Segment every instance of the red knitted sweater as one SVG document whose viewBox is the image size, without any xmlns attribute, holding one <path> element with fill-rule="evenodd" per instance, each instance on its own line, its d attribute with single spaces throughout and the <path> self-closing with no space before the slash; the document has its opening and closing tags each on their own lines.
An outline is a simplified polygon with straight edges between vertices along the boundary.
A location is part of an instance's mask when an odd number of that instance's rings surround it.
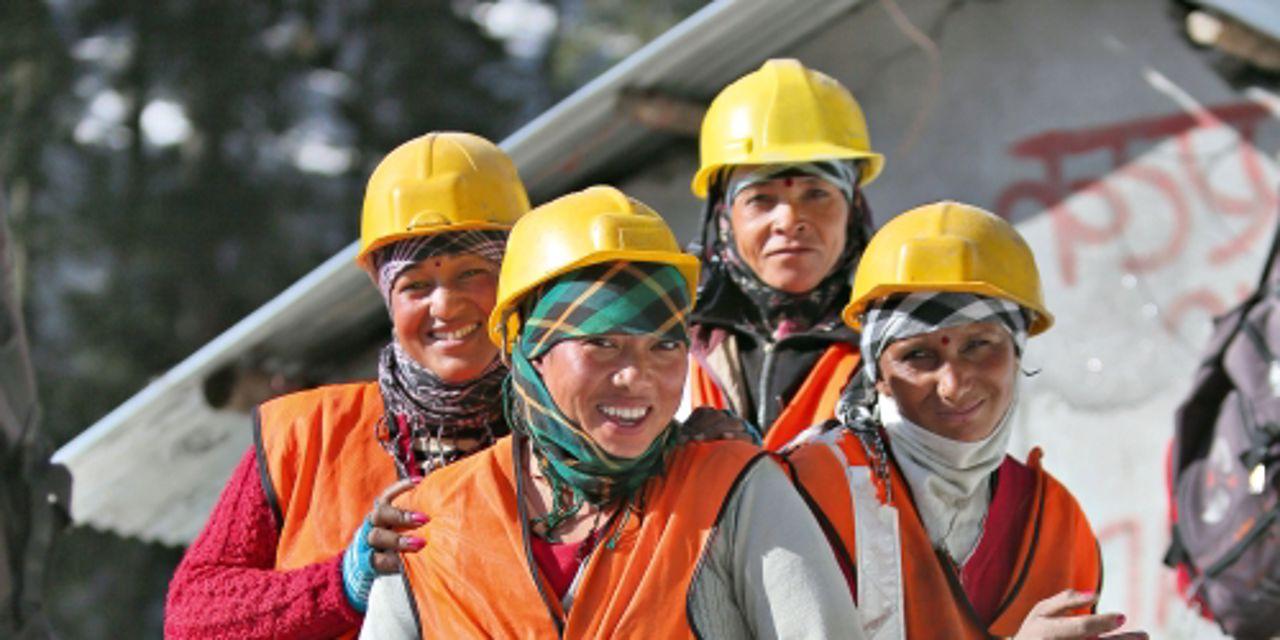
<svg viewBox="0 0 1280 640">
<path fill-rule="evenodd" d="M 328 561 L 289 571 L 274 570 L 279 531 L 262 486 L 255 453 L 252 446 L 240 461 L 205 526 L 183 557 L 169 585 L 165 616 L 166 638 L 238 639 L 297 638 L 330 638 L 357 629 L 363 617 L 346 600 L 341 574 L 341 553 Z"/>
</svg>

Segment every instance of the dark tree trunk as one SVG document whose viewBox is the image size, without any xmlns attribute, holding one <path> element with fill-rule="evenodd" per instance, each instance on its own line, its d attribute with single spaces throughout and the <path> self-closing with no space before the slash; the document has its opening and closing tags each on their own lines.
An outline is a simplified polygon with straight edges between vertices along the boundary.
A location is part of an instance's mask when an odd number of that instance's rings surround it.
<svg viewBox="0 0 1280 640">
<path fill-rule="evenodd" d="M 48 638 L 53 635 L 43 608 L 44 570 L 54 530 L 66 520 L 57 512 L 60 504 L 66 504 L 68 483 L 54 478 L 66 479 L 65 471 L 53 469 L 47 461 L 51 448 L 38 427 L 39 409 L 20 304 L 14 288 L 16 262 L 3 201 L 0 197 L 0 638 Z"/>
</svg>

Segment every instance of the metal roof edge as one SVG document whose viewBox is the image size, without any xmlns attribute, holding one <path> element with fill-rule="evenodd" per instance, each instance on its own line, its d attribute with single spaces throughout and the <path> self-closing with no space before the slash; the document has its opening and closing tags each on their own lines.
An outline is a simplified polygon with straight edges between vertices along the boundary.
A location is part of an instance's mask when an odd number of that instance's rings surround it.
<svg viewBox="0 0 1280 640">
<path fill-rule="evenodd" d="M 137 409 L 168 392 L 176 389 L 200 372 L 221 364 L 219 358 L 225 358 L 232 349 L 250 340 L 288 308 L 345 268 L 355 268 L 355 257 L 358 251 L 358 241 L 352 243 L 316 267 L 276 296 L 258 308 L 163 374 L 55 452 L 51 459 L 52 463 L 64 463 L 92 445 L 135 413 Z"/>
<path fill-rule="evenodd" d="M 550 130 L 562 130 L 558 136 L 550 136 L 553 142 L 572 136 L 569 131 L 579 128 L 582 119 L 574 117 L 600 95 L 618 91 L 629 81 L 644 71 L 651 72 L 658 61 L 666 68 L 683 66 L 685 58 L 697 55 L 698 46 L 685 46 L 703 44 L 716 39 L 706 37 L 710 25 L 728 25 L 747 20 L 759 13 L 777 9 L 777 3 L 770 0 L 716 0 L 675 25 L 508 136 L 500 145 L 512 155 L 517 165 L 521 164 L 526 155 L 535 155 L 540 149 L 530 148 L 539 135 Z M 819 27 L 833 16 L 857 6 L 864 0 L 808 0 L 815 10 L 812 29 Z M 541 142 L 538 147 L 547 147 L 549 142 Z M 562 127 L 565 121 L 574 123 Z"/>
<path fill-rule="evenodd" d="M 748 4 L 766 6 L 765 2 L 743 2 L 739 0 L 718 0 L 707 5 L 656 38 L 603 73 L 579 88 L 555 105 L 518 129 L 506 138 L 501 146 L 514 154 L 519 152 L 522 145 L 528 144 L 538 132 L 557 120 L 562 119 L 598 94 L 615 87 L 635 74 L 643 65 L 656 59 L 670 47 L 682 42 L 705 24 L 715 19 L 735 5 Z"/>
</svg>

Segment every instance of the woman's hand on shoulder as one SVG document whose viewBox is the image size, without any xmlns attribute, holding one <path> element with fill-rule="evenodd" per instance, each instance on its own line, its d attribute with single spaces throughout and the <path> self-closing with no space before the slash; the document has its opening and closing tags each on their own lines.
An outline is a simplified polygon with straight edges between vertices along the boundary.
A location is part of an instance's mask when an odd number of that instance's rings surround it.
<svg viewBox="0 0 1280 640">
<path fill-rule="evenodd" d="M 394 499 L 417 484 L 415 480 L 406 479 L 396 482 L 383 491 L 375 500 L 371 511 L 362 524 L 355 532 L 350 543 L 341 558 L 341 575 L 344 591 L 349 602 L 355 610 L 365 613 L 373 584 L 379 574 L 394 574 L 400 571 L 399 552 L 404 551 L 417 551 L 425 546 L 425 541 L 420 537 L 400 535 L 399 531 L 424 524 L 427 520 L 425 515 L 398 509 L 390 504 Z"/>
<path fill-rule="evenodd" d="M 402 535 L 403 531 L 420 527 L 428 521 L 428 517 L 424 514 L 401 509 L 392 505 L 394 499 L 417 485 L 419 480 L 411 479 L 402 479 L 386 488 L 375 500 L 368 518 L 371 527 L 367 534 L 367 541 L 372 550 L 372 566 L 381 574 L 394 574 L 400 571 L 400 552 L 413 552 L 421 550 L 425 545 L 425 540 L 416 536 Z"/>
<path fill-rule="evenodd" d="M 1082 640 L 1090 638 L 1104 638 L 1112 640 L 1135 640 L 1149 638 L 1145 632 L 1132 631 L 1106 635 L 1121 628 L 1125 622 L 1125 615 L 1118 613 L 1092 614 L 1072 614 L 1072 611 L 1091 606 L 1098 601 L 1098 593 L 1065 590 L 1036 604 L 1025 619 L 1014 640 Z"/>
</svg>

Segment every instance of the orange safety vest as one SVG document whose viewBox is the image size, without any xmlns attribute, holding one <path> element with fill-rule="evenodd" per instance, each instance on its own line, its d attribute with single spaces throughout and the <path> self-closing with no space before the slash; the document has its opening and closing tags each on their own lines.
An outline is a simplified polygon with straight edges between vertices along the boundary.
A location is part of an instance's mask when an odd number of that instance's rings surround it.
<svg viewBox="0 0 1280 640">
<path fill-rule="evenodd" d="M 763 447 L 771 451 L 778 451 L 807 428 L 834 418 L 836 405 L 846 384 L 857 368 L 860 361 L 858 350 L 851 344 L 841 342 L 833 344 L 824 351 L 799 388 L 764 434 Z M 709 367 L 690 357 L 689 378 L 691 407 L 706 406 L 721 409 L 732 409 L 719 381 Z"/>
<path fill-rule="evenodd" d="M 664 474 L 644 485 L 643 511 L 627 517 L 612 549 L 602 542 L 584 565 L 568 615 L 532 558 L 517 497 L 517 485 L 528 481 L 516 477 L 514 456 L 520 454 L 509 435 L 487 450 L 432 473 L 422 483 L 396 501 L 399 506 L 428 514 L 431 520 L 416 532 L 427 541 L 423 551 L 401 554 L 403 568 L 423 638 L 666 638 L 695 637 L 687 612 L 688 593 L 706 542 L 711 536 L 724 503 L 754 461 L 764 455 L 756 446 L 734 441 L 683 444 L 672 457 Z M 610 540 L 614 532 L 606 532 L 600 540 Z"/>
<path fill-rule="evenodd" d="M 377 424 L 385 411 L 377 382 L 322 386 L 276 398 L 260 405 L 254 414 L 254 434 L 263 487 L 280 528 L 275 565 L 276 570 L 294 569 L 331 559 L 343 551 L 369 511 L 375 498 L 398 478 L 393 459 L 376 439 Z"/>
<path fill-rule="evenodd" d="M 988 627 L 979 621 L 960 583 L 956 568 L 939 559 L 914 507 L 909 488 L 895 464 L 889 463 L 890 487 L 888 494 L 859 439 L 845 430 L 833 430 L 796 449 L 789 456 L 798 486 L 815 502 L 854 563 L 858 585 L 855 597 L 870 637 L 944 638 L 982 638 L 1014 636 L 1034 604 L 1066 589 L 1100 591 L 1102 571 L 1099 547 L 1085 516 L 1072 495 L 1040 466 L 1041 450 L 1033 450 L 1027 462 L 1035 477 L 1031 515 L 1019 546 L 1017 560 L 994 620 Z"/>
</svg>

